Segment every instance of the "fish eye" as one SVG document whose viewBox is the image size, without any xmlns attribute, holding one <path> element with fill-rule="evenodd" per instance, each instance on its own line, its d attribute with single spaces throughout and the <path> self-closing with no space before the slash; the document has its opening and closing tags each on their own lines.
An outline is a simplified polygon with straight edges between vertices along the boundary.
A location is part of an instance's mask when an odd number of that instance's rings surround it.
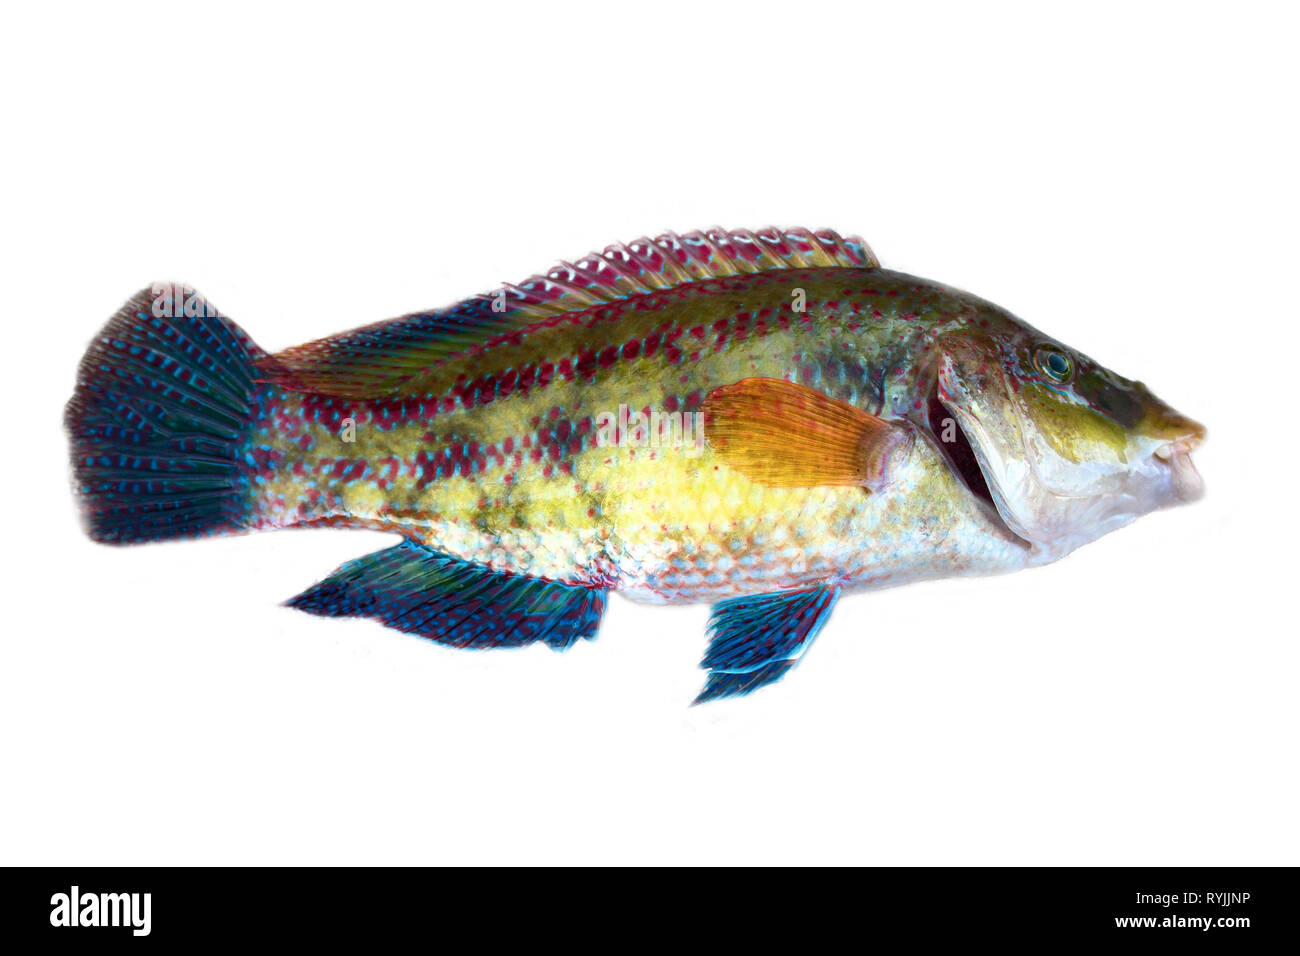
<svg viewBox="0 0 1300 956">
<path fill-rule="evenodd" d="M 1034 363 L 1037 369 L 1046 377 L 1055 383 L 1065 383 L 1072 377 L 1074 370 L 1073 364 L 1069 356 L 1059 350 L 1048 347 L 1042 347 L 1037 350 L 1034 357 Z"/>
</svg>

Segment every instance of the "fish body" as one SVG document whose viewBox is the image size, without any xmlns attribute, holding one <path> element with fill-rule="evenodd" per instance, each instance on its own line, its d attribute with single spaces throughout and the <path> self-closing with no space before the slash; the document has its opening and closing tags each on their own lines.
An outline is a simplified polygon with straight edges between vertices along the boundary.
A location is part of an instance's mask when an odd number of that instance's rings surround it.
<svg viewBox="0 0 1300 956">
<path fill-rule="evenodd" d="M 607 590 L 650 603 L 715 603 L 704 700 L 746 692 L 784 676 L 810 644 L 840 593 L 937 577 L 1004 572 L 1047 562 L 1151 509 L 1195 497 L 1201 486 L 1188 457 L 1204 430 L 1146 392 L 984 300 L 941 284 L 881 268 L 865 244 L 827 232 L 714 230 L 620 245 L 495 293 L 267 355 L 202 300 L 159 285 L 129 302 L 89 353 L 68 416 L 78 480 L 92 535 L 113 542 L 295 526 L 351 526 L 396 531 L 404 543 L 346 566 L 290 603 L 318 614 L 362 615 L 457 646 L 510 646 L 541 639 L 558 648 L 594 634 Z M 167 376 L 176 369 L 198 373 L 179 384 Z"/>
<path fill-rule="evenodd" d="M 923 443 L 893 477 L 895 494 L 871 496 L 857 487 L 769 487 L 723 465 L 710 447 L 600 445 L 598 417 L 629 407 L 648 423 L 654 411 L 696 416 L 711 389 L 757 376 L 795 381 L 881 416 L 923 417 L 920 357 L 938 332 L 969 319 L 980 306 L 968 297 L 902 274 L 858 268 L 774 271 L 727 277 L 584 310 L 519 342 L 496 342 L 474 357 L 474 381 L 465 382 L 459 363 L 445 370 L 421 401 L 322 399 L 296 391 L 277 395 L 259 439 L 259 499 L 253 508 L 271 528 L 322 521 L 390 528 L 442 552 L 514 573 L 618 590 L 633 598 L 659 602 L 698 602 L 803 585 L 836 573 L 851 587 L 969 571 L 986 572 L 1023 566 L 1031 554 L 978 506 L 937 450 Z M 516 368 L 538 369 L 530 385 L 519 386 Z M 341 439 L 343 420 L 355 422 L 355 439 Z M 503 395 L 498 380 L 513 373 L 517 380 Z M 803 290 L 805 311 L 795 311 L 796 290 Z"/>
</svg>

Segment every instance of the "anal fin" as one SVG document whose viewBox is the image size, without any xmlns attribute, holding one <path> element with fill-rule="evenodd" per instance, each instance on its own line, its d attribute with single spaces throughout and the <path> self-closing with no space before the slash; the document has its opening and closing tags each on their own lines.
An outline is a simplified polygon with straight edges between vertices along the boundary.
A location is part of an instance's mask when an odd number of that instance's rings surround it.
<svg viewBox="0 0 1300 956">
<path fill-rule="evenodd" d="M 595 639 L 605 604 L 605 591 L 501 572 L 443 554 L 410 540 L 345 564 L 322 581 L 286 602 L 290 606 L 319 616 L 352 616 L 373 618 L 397 630 L 422 636 L 452 647 L 475 649 L 522 646 L 540 641 L 557 650 L 565 650 L 580 639 Z"/>
</svg>

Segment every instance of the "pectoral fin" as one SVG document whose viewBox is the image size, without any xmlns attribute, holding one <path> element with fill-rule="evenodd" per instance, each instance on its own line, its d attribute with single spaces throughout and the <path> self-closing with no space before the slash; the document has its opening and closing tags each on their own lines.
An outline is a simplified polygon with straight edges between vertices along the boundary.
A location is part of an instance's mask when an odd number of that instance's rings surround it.
<svg viewBox="0 0 1300 956">
<path fill-rule="evenodd" d="M 759 483 L 775 487 L 858 486 L 878 491 L 888 483 L 891 464 L 911 445 L 912 437 L 908 430 L 805 386 L 774 378 L 751 378 L 713 390 L 703 404 L 705 437 L 723 463 Z"/>
</svg>

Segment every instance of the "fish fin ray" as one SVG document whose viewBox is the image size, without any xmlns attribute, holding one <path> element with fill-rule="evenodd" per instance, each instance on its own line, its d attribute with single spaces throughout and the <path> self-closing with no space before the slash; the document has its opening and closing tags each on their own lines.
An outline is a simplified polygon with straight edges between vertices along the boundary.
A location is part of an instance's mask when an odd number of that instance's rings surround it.
<svg viewBox="0 0 1300 956">
<path fill-rule="evenodd" d="M 714 606 L 709 623 L 710 642 L 700 666 L 709 671 L 705 687 L 693 703 L 700 703 L 745 694 L 779 680 L 797 664 L 828 619 L 841 591 L 836 583 L 817 587 L 729 599 Z"/>
<path fill-rule="evenodd" d="M 750 378 L 713 390 L 703 402 L 704 432 L 709 444 L 721 461 L 758 483 L 776 487 L 859 486 L 878 491 L 888 483 L 890 466 L 898 452 L 911 446 L 911 431 L 808 387 L 776 378 Z"/>
<path fill-rule="evenodd" d="M 128 300 L 92 341 L 79 367 L 75 391 L 64 412 L 75 484 L 89 536 L 103 543 L 122 544 L 244 531 L 254 517 L 253 498 L 245 461 L 251 436 L 268 390 L 256 384 L 254 363 L 266 355 L 241 330 L 190 288 L 169 282 L 153 284 Z"/>
<path fill-rule="evenodd" d="M 859 237 L 843 237 L 830 230 L 782 229 L 728 230 L 716 228 L 679 235 L 671 232 L 612 245 L 573 262 L 562 262 L 547 272 L 442 309 L 406 315 L 286 349 L 262 362 L 262 380 L 290 389 L 356 399 L 396 397 L 425 392 L 437 369 L 453 358 L 483 350 L 564 321 L 564 316 L 619 300 L 719 277 L 783 269 L 835 267 L 879 268 L 878 259 Z"/>
<path fill-rule="evenodd" d="M 321 616 L 351 616 L 373 618 L 392 628 L 424 637 L 449 646 L 473 649 L 522 646 L 540 641 L 557 650 L 565 650 L 581 639 L 595 639 L 605 604 L 605 591 L 502 572 L 444 554 L 409 540 L 344 564 L 324 580 L 286 602 L 288 606 Z"/>
</svg>

